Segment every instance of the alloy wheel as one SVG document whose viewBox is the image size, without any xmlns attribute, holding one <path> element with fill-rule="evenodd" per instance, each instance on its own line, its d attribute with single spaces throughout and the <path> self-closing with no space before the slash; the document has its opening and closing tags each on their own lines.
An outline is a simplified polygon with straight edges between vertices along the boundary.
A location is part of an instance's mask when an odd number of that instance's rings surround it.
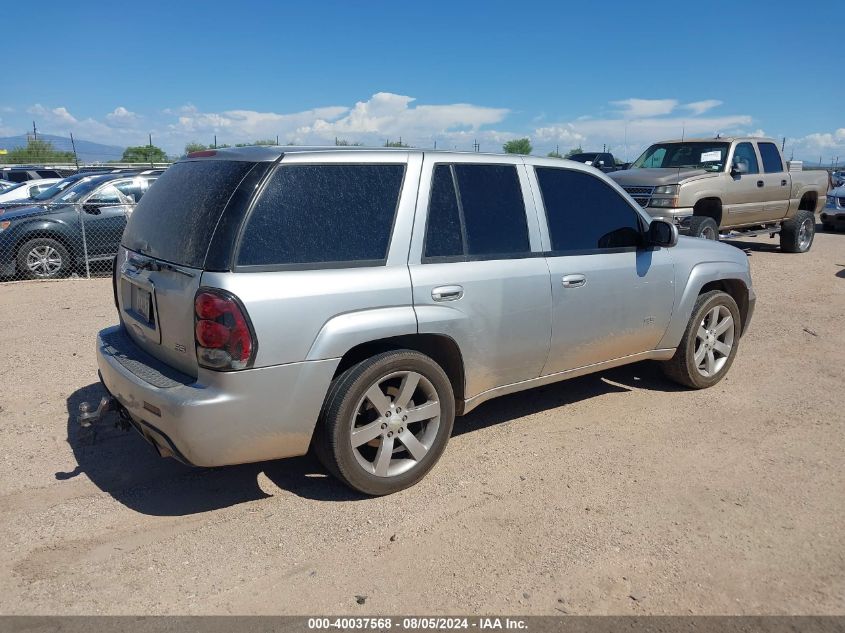
<svg viewBox="0 0 845 633">
<path fill-rule="evenodd" d="M 734 322 L 730 311 L 726 305 L 717 305 L 707 312 L 700 324 L 696 334 L 694 357 L 695 366 L 700 375 L 709 378 L 715 376 L 725 365 L 730 355 L 734 342 Z"/>
<path fill-rule="evenodd" d="M 436 438 L 440 424 L 440 405 L 436 390 L 431 382 L 422 374 L 412 371 L 398 371 L 380 378 L 369 387 L 359 402 L 350 422 L 351 426 L 350 440 L 356 460 L 365 471 L 380 477 L 392 477 L 407 472 L 418 464 L 430 450 Z"/>
<path fill-rule="evenodd" d="M 38 277 L 50 277 L 56 274 L 62 268 L 62 257 L 56 249 L 49 245 L 42 245 L 33 248 L 27 253 L 26 264 L 31 273 Z"/>
</svg>

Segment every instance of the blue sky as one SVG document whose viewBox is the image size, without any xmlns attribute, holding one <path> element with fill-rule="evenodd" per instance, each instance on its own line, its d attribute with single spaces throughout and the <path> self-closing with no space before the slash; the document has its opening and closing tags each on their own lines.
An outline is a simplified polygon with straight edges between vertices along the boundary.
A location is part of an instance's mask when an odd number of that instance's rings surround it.
<svg viewBox="0 0 845 633">
<path fill-rule="evenodd" d="M 608 144 L 617 153 L 632 158 L 650 141 L 681 135 L 739 132 L 788 137 L 788 149 L 803 159 L 845 157 L 845 83 L 841 39 L 845 15 L 839 2 L 647 2 L 606 0 L 594 2 L 385 2 L 184 2 L 172 0 L 131 5 L 64 2 L 12 3 L 4 9 L 4 50 L 13 51 L 30 70 L 5 76 L 0 84 L 0 136 L 24 133 L 34 118 L 41 131 L 120 145 L 145 143 L 147 135 L 170 152 L 179 153 L 187 141 L 231 143 L 278 136 L 281 142 L 326 143 L 337 137 L 369 144 L 400 137 L 416 145 L 469 149 L 477 138 L 483 150 L 497 151 L 505 139 L 529 135 L 538 153 L 581 145 L 588 150 Z"/>
</svg>

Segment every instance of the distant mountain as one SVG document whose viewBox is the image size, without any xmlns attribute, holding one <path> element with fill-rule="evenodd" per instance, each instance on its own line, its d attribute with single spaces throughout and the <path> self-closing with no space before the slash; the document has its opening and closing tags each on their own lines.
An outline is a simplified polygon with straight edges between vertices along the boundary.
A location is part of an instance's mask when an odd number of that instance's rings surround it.
<svg viewBox="0 0 845 633">
<path fill-rule="evenodd" d="M 123 147 L 102 144 L 75 138 L 74 140 L 78 157 L 80 162 L 102 162 L 118 160 L 122 157 L 124 149 Z M 38 139 L 51 142 L 57 150 L 72 151 L 72 146 L 70 138 L 46 134 L 38 134 Z M 0 149 L 11 150 L 16 147 L 26 147 L 28 138 L 26 134 L 12 137 L 0 137 Z"/>
</svg>

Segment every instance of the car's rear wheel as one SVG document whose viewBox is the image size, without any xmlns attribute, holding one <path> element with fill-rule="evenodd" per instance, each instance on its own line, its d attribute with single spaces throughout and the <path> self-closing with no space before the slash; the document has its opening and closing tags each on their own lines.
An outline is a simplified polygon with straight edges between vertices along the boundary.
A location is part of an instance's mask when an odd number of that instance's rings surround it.
<svg viewBox="0 0 845 633">
<path fill-rule="evenodd" d="M 664 372 L 671 379 L 685 386 L 697 389 L 709 387 L 720 381 L 728 371 L 735 357 L 742 331 L 739 310 L 733 298 L 723 291 L 711 291 L 698 297 L 683 337 L 672 359 L 661 364 Z"/>
<path fill-rule="evenodd" d="M 70 266 L 70 258 L 67 250 L 63 244 L 52 238 L 37 238 L 25 242 L 18 250 L 17 262 L 18 272 L 27 279 L 47 279 L 59 277 L 66 273 Z"/>
<path fill-rule="evenodd" d="M 811 211 L 801 210 L 792 218 L 783 222 L 780 235 L 781 250 L 792 253 L 803 253 L 809 251 L 812 244 L 815 232 L 815 216 Z"/>
<path fill-rule="evenodd" d="M 693 237 L 699 237 L 711 240 L 718 240 L 719 236 L 719 231 L 717 223 L 713 218 L 705 216 L 693 216 L 690 221 L 688 234 Z"/>
<path fill-rule="evenodd" d="M 451 383 L 442 368 L 429 357 L 411 350 L 397 350 L 376 355 L 351 367 L 335 378 L 329 390 L 314 437 L 315 452 L 327 470 L 354 489 L 370 495 L 386 495 L 406 488 L 421 480 L 439 459 L 451 435 L 454 418 L 454 398 Z"/>
</svg>

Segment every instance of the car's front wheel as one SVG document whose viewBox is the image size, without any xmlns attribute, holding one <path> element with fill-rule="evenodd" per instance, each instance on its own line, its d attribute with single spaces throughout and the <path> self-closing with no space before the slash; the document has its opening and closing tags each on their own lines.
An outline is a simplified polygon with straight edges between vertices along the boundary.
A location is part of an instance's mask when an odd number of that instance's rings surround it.
<svg viewBox="0 0 845 633">
<path fill-rule="evenodd" d="M 70 266 L 70 258 L 67 250 L 63 244 L 52 238 L 36 238 L 26 242 L 19 248 L 17 260 L 18 272 L 27 279 L 49 279 L 58 277 L 66 273 Z"/>
<path fill-rule="evenodd" d="M 451 435 L 454 419 L 454 398 L 451 383 L 442 368 L 428 356 L 412 350 L 397 350 L 379 354 L 354 365 L 336 377 L 330 387 L 314 437 L 315 452 L 328 471 L 354 489 L 370 495 L 386 495 L 406 488 L 421 480 L 440 458 Z"/>
<path fill-rule="evenodd" d="M 728 371 L 736 355 L 741 333 L 740 313 L 736 303 L 730 295 L 721 291 L 711 291 L 699 296 L 693 309 L 692 314 L 680 343 L 672 359 L 661 364 L 667 377 L 685 386 L 698 389 L 709 387 L 720 381 Z"/>
</svg>

